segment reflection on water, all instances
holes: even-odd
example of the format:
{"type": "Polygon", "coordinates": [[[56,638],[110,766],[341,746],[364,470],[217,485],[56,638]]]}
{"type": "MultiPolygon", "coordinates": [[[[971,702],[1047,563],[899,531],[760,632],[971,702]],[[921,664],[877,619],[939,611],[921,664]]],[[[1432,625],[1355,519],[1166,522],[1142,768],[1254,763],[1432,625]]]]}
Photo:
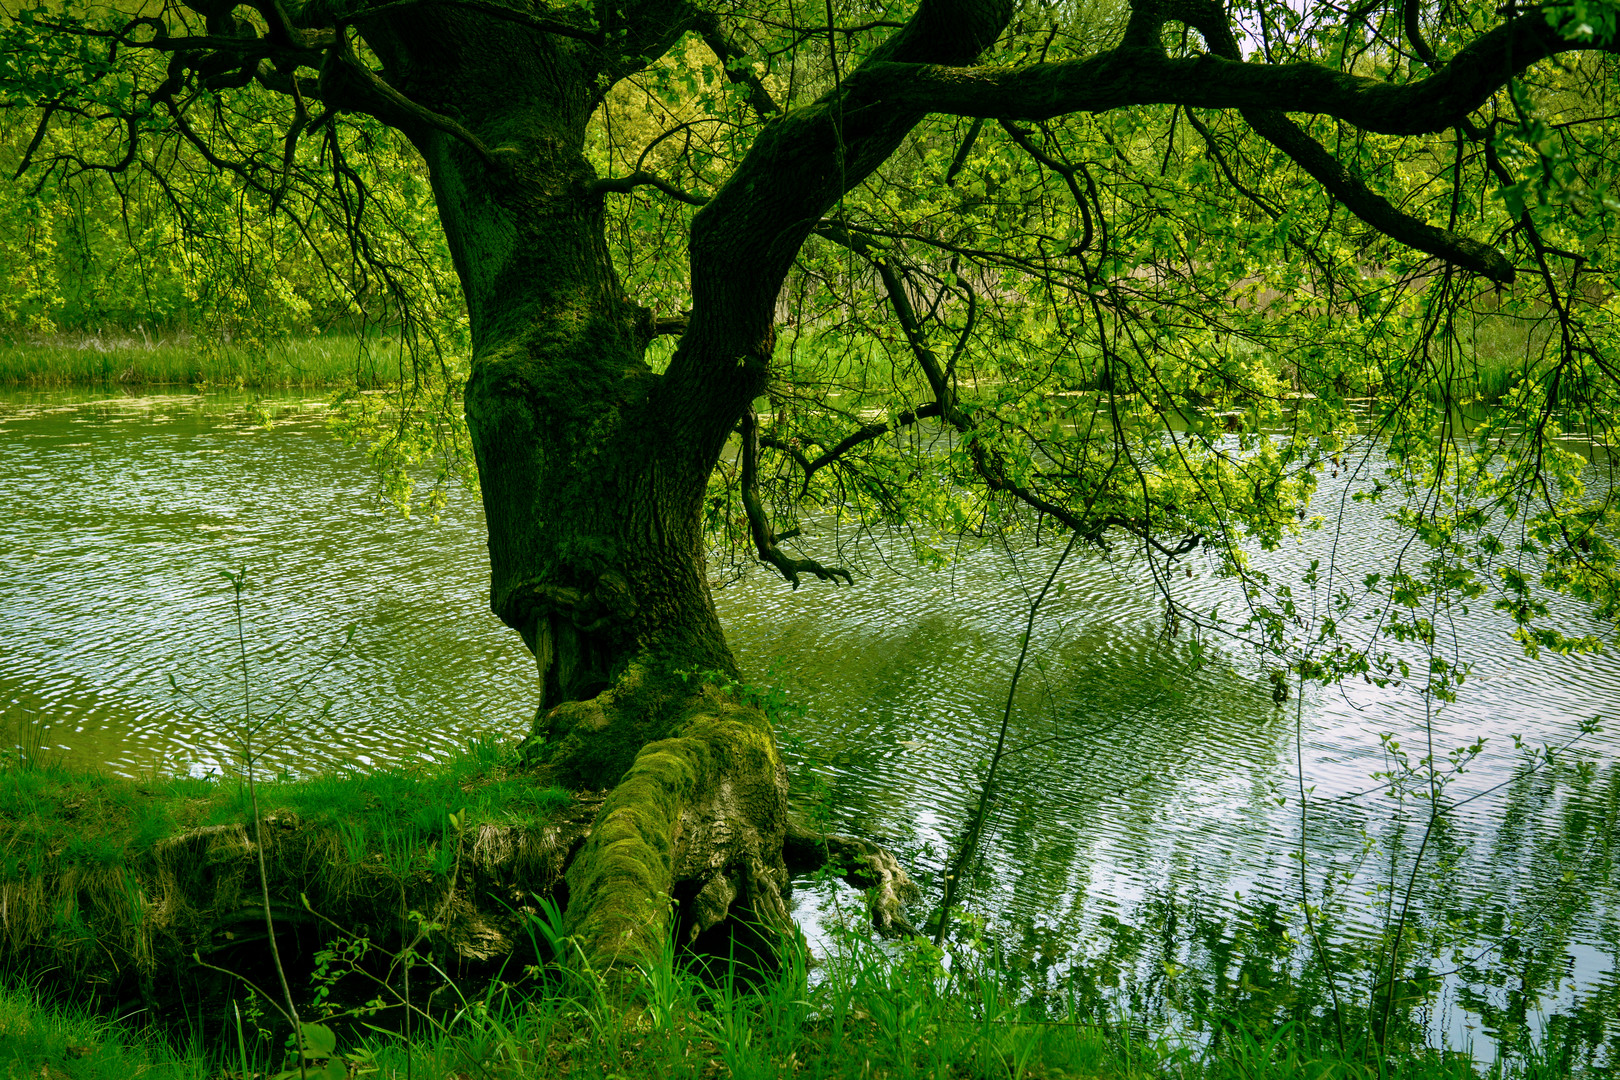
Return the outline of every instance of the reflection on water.
{"type": "MultiPolygon", "coordinates": [[[[1167,636],[1160,600],[1135,564],[1077,552],[1060,576],[1065,591],[1044,610],[1014,715],[1012,767],[967,912],[989,920],[1041,993],[1094,994],[1111,979],[1139,1010],[1194,1007],[1221,994],[1248,995],[1286,1013],[1292,1001],[1325,1001],[1322,960],[1339,974],[1334,988],[1365,1006],[1395,944],[1387,929],[1412,892],[1398,993],[1429,1003],[1428,1037],[1485,1043],[1557,1006],[1594,1046],[1619,1035],[1587,1014],[1616,999],[1616,905],[1609,853],[1620,799],[1620,726],[1581,736],[1580,724],[1620,703],[1620,664],[1611,658],[1522,657],[1493,611],[1458,612],[1448,632],[1475,667],[1458,700],[1429,715],[1418,693],[1356,682],[1276,706],[1260,669],[1239,651],[1194,665],[1184,638],[1167,636]],[[1391,767],[1380,733],[1426,748],[1426,730],[1440,754],[1484,736],[1487,750],[1446,794],[1458,807],[1429,829],[1423,801],[1376,791],[1371,774],[1391,767]],[[1299,917],[1301,828],[1308,894],[1329,932],[1326,950],[1308,948],[1299,917]],[[1513,735],[1575,749],[1553,765],[1527,771],[1513,735]],[[1300,764],[1309,795],[1301,818],[1300,764]]],[[[361,455],[326,434],[322,402],[279,398],[274,427],[259,425],[236,399],[185,395],[129,398],[56,393],[0,397],[0,704],[6,724],[43,726],[48,752],[122,773],[225,768],[232,751],[218,724],[169,690],[170,673],[226,714],[239,702],[227,568],[249,567],[247,633],[258,693],[292,684],[356,627],[355,648],[317,678],[290,717],[273,765],[291,770],[439,756],[476,734],[522,732],[535,696],[532,661],[486,609],[486,552],[475,498],[458,492],[442,524],[403,520],[376,500],[361,455]]],[[[1004,700],[1027,602],[1058,549],[1008,551],[991,543],[966,549],[949,572],[893,572],[875,558],[853,588],[790,587],[759,572],[717,594],[732,643],[753,679],[785,686],[804,713],[783,724],[801,803],[822,808],[836,826],[889,840],[926,876],[937,872],[969,806],[1004,700]]],[[[1277,565],[1331,555],[1352,582],[1390,558],[1390,536],[1376,510],[1353,505],[1339,532],[1312,533],[1277,565]]],[[[1175,584],[1193,608],[1239,603],[1232,588],[1194,560],[1175,584]]],[[[808,889],[800,901],[806,916],[829,894],[808,889]]]]}

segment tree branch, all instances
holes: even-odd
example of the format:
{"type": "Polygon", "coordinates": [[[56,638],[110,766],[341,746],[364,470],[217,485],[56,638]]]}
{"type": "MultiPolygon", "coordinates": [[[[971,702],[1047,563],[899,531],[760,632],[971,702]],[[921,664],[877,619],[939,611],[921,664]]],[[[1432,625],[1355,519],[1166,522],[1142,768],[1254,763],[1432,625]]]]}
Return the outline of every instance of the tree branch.
{"type": "Polygon", "coordinates": [[[1515,280],[1515,268],[1505,256],[1487,244],[1409,216],[1371,189],[1281,111],[1244,109],[1242,115],[1255,131],[1285,153],[1360,219],[1388,236],[1415,249],[1456,264],[1499,283],[1507,284],[1515,280]]]}
{"type": "Polygon", "coordinates": [[[1202,534],[1188,533],[1173,545],[1166,545],[1153,535],[1150,522],[1113,516],[1089,518],[1090,507],[1096,496],[1087,499],[1085,509],[1078,513],[1049,499],[1012,478],[1002,455],[987,443],[971,417],[958,407],[950,375],[956,355],[944,369],[927,343],[900,276],[880,248],[838,223],[821,223],[816,232],[864,257],[878,273],[891,307],[936,397],[934,411],[963,434],[974,469],[988,489],[1008,494],[1094,544],[1103,545],[1102,535],[1108,528],[1122,528],[1167,557],[1176,557],[1195,549],[1203,540],[1202,534]]]}
{"type": "Polygon", "coordinates": [[[594,198],[610,193],[627,193],[640,186],[651,186],[688,205],[703,206],[710,200],[710,196],[690,193],[645,170],[638,170],[624,177],[598,179],[590,185],[589,192],[594,198]]]}
{"type": "Polygon", "coordinates": [[[835,463],[856,447],[886,434],[895,428],[909,426],[921,419],[940,416],[940,409],[938,403],[927,403],[913,410],[906,410],[897,415],[893,425],[879,422],[864,425],[831,447],[826,449],[815,459],[810,459],[799,448],[788,441],[761,435],[758,440],[761,446],[787,453],[801,469],[802,476],[801,499],[807,491],[810,481],[814,474],[822,468],[835,463]]]}
{"type": "Polygon", "coordinates": [[[363,19],[393,11],[428,4],[447,6],[473,11],[545,33],[571,38],[599,46],[603,43],[599,31],[554,17],[541,16],[518,10],[493,0],[393,0],[346,14],[337,22],[340,27],[363,19]]]}
{"type": "Polygon", "coordinates": [[[751,535],[760,559],[775,567],[796,589],[800,583],[800,574],[809,572],[822,581],[832,580],[852,584],[850,571],[835,567],[824,567],[812,559],[790,559],[777,546],[778,540],[786,538],[772,532],[757,492],[758,420],[751,407],[744,412],[741,424],[741,451],[740,488],[751,535]]]}
{"type": "Polygon", "coordinates": [[[408,127],[413,124],[438,130],[459,140],[473,150],[489,168],[498,169],[501,163],[485,143],[453,118],[434,112],[412,101],[358,60],[345,40],[329,52],[322,73],[322,89],[330,106],[337,108],[347,107],[341,96],[329,94],[328,81],[335,76],[348,78],[344,89],[353,89],[372,99],[368,107],[360,105],[359,110],[369,112],[393,126],[408,127]]]}
{"type": "Polygon", "coordinates": [[[721,62],[729,81],[746,89],[750,106],[762,120],[768,120],[781,110],[752,68],[744,51],[738,47],[722,32],[717,15],[704,11],[698,13],[692,24],[707,46],[721,62]]]}
{"type": "Polygon", "coordinates": [[[845,80],[846,113],[867,109],[908,109],[1017,120],[1043,120],[1074,112],[1097,112],[1139,104],[1174,104],[1211,109],[1267,109],[1288,101],[1289,111],[1329,115],[1368,131],[1396,135],[1429,134],[1455,126],[1527,66],[1561,52],[1591,50],[1620,52],[1620,44],[1565,40],[1538,9],[1515,18],[1477,38],[1430,75],[1407,84],[1392,84],[1313,63],[1270,65],[1208,55],[1171,59],[1155,49],[1124,46],[1086,59],[1004,68],[964,68],[884,62],[868,64],[845,80]]]}

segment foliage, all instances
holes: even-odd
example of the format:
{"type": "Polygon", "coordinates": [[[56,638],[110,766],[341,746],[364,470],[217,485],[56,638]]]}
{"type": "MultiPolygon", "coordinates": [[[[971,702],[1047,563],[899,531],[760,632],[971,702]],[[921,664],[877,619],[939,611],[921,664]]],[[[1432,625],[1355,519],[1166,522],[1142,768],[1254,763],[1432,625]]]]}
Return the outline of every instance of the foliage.
{"type": "MultiPolygon", "coordinates": [[[[893,951],[849,934],[815,972],[801,949],[774,976],[745,980],[737,970],[707,984],[665,956],[630,975],[630,1008],[621,1010],[592,978],[549,965],[522,978],[499,980],[447,1010],[443,1023],[409,1039],[393,1031],[317,1024],[313,1049],[356,1074],[391,1078],[462,1072],[505,1079],[578,1073],[627,1077],[766,1077],[792,1074],[821,1077],[1094,1077],[1132,1080],[1167,1076],[1183,1080],[1314,1080],[1330,1076],[1423,1080],[1528,1080],[1572,1075],[1553,1040],[1531,1044],[1480,1069],[1463,1054],[1412,1046],[1375,1060],[1340,1054],[1296,1025],[1249,1026],[1236,1016],[1210,1018],[1225,1034],[1210,1044],[1146,1030],[1127,1015],[1095,1016],[1062,1002],[1045,1008],[1017,1003],[1003,971],[986,957],[971,959],[947,975],[932,949],[920,940],[893,951]]],[[[176,1052],[161,1040],[42,1002],[32,991],[7,982],[0,995],[0,1069],[73,1068],[73,1075],[99,1080],[136,1072],[162,1079],[273,1071],[286,1060],[263,1040],[237,1037],[237,1029],[196,1031],[189,1046],[176,1052]]],[[[555,930],[537,916],[536,935],[555,930]]]]}
{"type": "MultiPolygon", "coordinates": [[[[844,540],[874,527],[904,531],[919,562],[943,566],[962,534],[1046,527],[1134,557],[1160,587],[1170,634],[1223,635],[1262,655],[1279,705],[1295,680],[1413,683],[1431,709],[1450,701],[1470,672],[1466,649],[1444,639],[1451,615],[1485,603],[1509,615],[1525,652],[1605,649],[1620,618],[1619,513],[1612,478],[1620,400],[1616,376],[1616,25],[1609,0],[1522,10],[1479,1],[1298,7],[1279,0],[1071,5],[955,0],[877,6],[768,0],[716,12],[675,0],[619,6],[168,0],[152,14],[65,10],[43,0],[21,7],[0,36],[0,94],[38,121],[18,160],[37,200],[50,183],[188,182],[196,198],[158,200],[197,236],[252,232],[237,263],[194,298],[209,311],[313,311],[319,303],[266,271],[297,234],[350,315],[379,305],[408,346],[397,397],[352,399],[347,430],[391,470],[390,494],[408,509],[412,465],[433,459],[439,484],[465,469],[467,436],[478,444],[491,530],[492,606],[538,656],[548,704],[568,704],[594,734],[649,654],[730,671],[690,529],[700,508],[733,562],[765,561],[796,587],[805,576],[849,583],[844,540]],[[1393,562],[1367,570],[1338,548],[1297,577],[1272,574],[1265,556],[1299,530],[1333,525],[1312,500],[1343,471],[1343,496],[1377,503],[1405,542],[1393,562]],[[1242,611],[1197,610],[1177,587],[1199,557],[1242,585],[1242,611]],[[443,316],[447,254],[453,256],[469,309],[465,343],[443,316]],[[448,236],[441,249],[414,212],[427,173],[448,236]],[[1558,598],[1575,599],[1595,621],[1575,621],[1558,598]],[[419,168],[386,130],[423,151],[419,168]],[[454,419],[464,386],[471,424],[454,419]]],[[[670,866],[723,863],[679,849],[687,764],[724,758],[728,734],[690,711],[678,732],[640,713],[608,735],[561,739],[550,761],[580,784],[621,777],[580,867],[623,838],[622,892],[573,890],[583,908],[612,893],[636,933],[654,927],[676,887],[670,866]]],[[[743,773],[775,782],[775,744],[750,712],[743,773]]],[[[20,274],[17,319],[56,319],[52,281],[20,274]]],[[[1449,767],[1432,752],[1400,767],[1426,781],[1433,832],[1449,767]]],[[[60,230],[21,230],[18,252],[53,259],[60,230]]],[[[623,943],[616,921],[590,944],[597,958],[623,943]]]]}
{"type": "MultiPolygon", "coordinates": [[[[39,334],[145,330],[153,336],[190,331],[202,347],[235,346],[259,350],[289,335],[418,320],[455,335],[461,301],[420,161],[395,133],[361,117],[332,118],[319,139],[305,142],[295,163],[327,176],[326,184],[268,186],[263,159],[226,171],[187,156],[173,143],[144,142],[114,169],[89,164],[104,146],[110,130],[94,123],[56,123],[38,131],[25,124],[7,124],[0,131],[0,169],[28,180],[0,186],[0,325],[39,334]],[[350,230],[351,225],[366,228],[362,260],[350,230]]],[[[47,31],[33,15],[80,27],[127,16],[116,3],[20,10],[0,59],[0,105],[67,99],[80,91],[90,106],[116,110],[134,91],[146,71],[117,62],[88,38],[74,39],[47,31]]],[[[278,120],[279,102],[270,92],[250,90],[188,115],[197,141],[243,146],[262,138],[278,120]]],[[[150,105],[133,124],[154,133],[163,122],[150,105]]]]}
{"type": "MultiPolygon", "coordinates": [[[[1435,612],[1451,603],[1490,602],[1514,613],[1524,649],[1592,650],[1602,635],[1565,632],[1545,596],[1573,594],[1611,626],[1620,613],[1611,486],[1593,476],[1616,440],[1614,62],[1603,52],[1580,52],[1512,79],[1451,131],[1431,138],[1382,135],[1322,117],[1305,126],[1359,182],[1411,220],[1488,242],[1520,269],[1511,291],[1362,223],[1236,112],[1144,104],[1023,124],[945,116],[923,121],[887,163],[847,192],[805,243],[778,304],[783,338],[759,421],[757,463],[742,442],[713,473],[706,519],[732,566],[752,560],[762,537],[799,538],[818,570],[864,527],[904,529],[921,561],[948,562],[951,536],[1045,518],[1156,563],[1177,621],[1244,640],[1312,678],[1391,678],[1404,661],[1385,643],[1432,639],[1435,612]],[[1304,596],[1256,569],[1249,552],[1321,523],[1308,506],[1323,471],[1343,469],[1420,544],[1389,573],[1370,580],[1323,566],[1304,596]],[[1246,584],[1250,610],[1240,617],[1178,608],[1167,570],[1198,546],[1246,584]],[[1373,641],[1344,633],[1363,614],[1379,625],[1373,641]]],[[[99,46],[124,14],[106,7],[69,17],[48,5],[19,8],[3,47],[6,103],[45,109],[38,135],[13,125],[0,154],[34,179],[3,189],[7,319],[20,326],[201,325],[262,343],[277,333],[359,318],[407,327],[403,389],[391,399],[349,398],[341,430],[371,446],[393,500],[409,512],[424,462],[436,492],[469,469],[460,405],[464,318],[419,158],[396,134],[357,111],[287,117],[289,86],[269,78],[227,80],[200,69],[179,127],[152,102],[130,110],[119,104],[151,80],[162,53],[99,46]],[[117,134],[127,159],[108,163],[96,143],[117,134]]],[[[674,321],[690,306],[686,243],[696,206],[723,186],[773,113],[808,108],[895,27],[899,11],[852,26],[853,12],[793,4],[737,17],[729,38],[707,23],[616,83],[595,115],[584,153],[599,174],[658,178],[610,194],[607,239],[628,297],[674,321]]],[[[1407,82],[1468,46],[1495,17],[1487,4],[1423,11],[1412,26],[1395,4],[1348,19],[1259,1],[1235,16],[1241,49],[1268,62],[1311,61],[1357,75],[1407,82]]],[[[1115,43],[1129,11],[1103,2],[1020,12],[996,49],[1000,66],[1079,59],[1115,43]]],[[[1613,14],[1604,4],[1547,8],[1545,19],[1570,41],[1606,42],[1613,14]]],[[[1199,50],[1185,28],[1164,37],[1172,58],[1199,50]]],[[[1435,693],[1449,694],[1465,667],[1432,671],[1435,693]]]]}

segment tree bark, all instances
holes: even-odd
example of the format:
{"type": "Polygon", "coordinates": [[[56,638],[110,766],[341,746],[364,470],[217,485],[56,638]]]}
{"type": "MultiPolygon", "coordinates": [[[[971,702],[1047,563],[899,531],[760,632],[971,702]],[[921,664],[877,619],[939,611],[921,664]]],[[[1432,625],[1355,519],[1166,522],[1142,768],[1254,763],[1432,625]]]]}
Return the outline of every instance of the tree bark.
{"type": "MultiPolygon", "coordinates": [[[[768,341],[760,343],[758,364],[738,370],[686,415],[671,415],[643,358],[653,319],[623,294],[605,243],[603,205],[582,150],[604,63],[589,46],[450,8],[422,5],[362,26],[391,86],[429,110],[453,113],[497,163],[448,130],[395,118],[423,153],[469,309],[473,343],[466,407],[488,523],[492,611],[520,634],[535,657],[542,692],[526,754],[552,776],[578,789],[611,788],[590,838],[568,873],[568,918],[590,961],[600,967],[657,953],[676,905],[679,932],[686,942],[736,912],[774,931],[786,930],[786,772],[765,716],[714,688],[714,675],[734,682],[737,667],[722,634],[707,584],[700,510],[709,471],[740,412],[762,389],[768,341]]],[[[681,29],[678,19],[665,18],[647,51],[654,55],[681,29]]]]}
{"type": "MultiPolygon", "coordinates": [[[[611,788],[589,840],[569,871],[569,920],[592,964],[605,965],[655,954],[672,922],[684,945],[730,917],[772,934],[789,928],[785,896],[786,773],[767,718],[719,688],[737,675],[707,588],[700,510],[708,476],[741,415],[764,390],[773,349],[775,299],[797,249],[825,211],[892,153],[923,111],[844,117],[826,101],[772,121],[731,179],[700,213],[692,236],[692,315],[666,375],[660,378],[642,360],[653,331],[652,315],[626,300],[604,240],[603,192],[583,154],[586,126],[607,82],[661,54],[698,15],[683,3],[626,8],[626,38],[609,62],[605,47],[445,5],[416,4],[358,24],[396,96],[381,100],[354,71],[322,79],[329,101],[346,92],[408,133],[423,154],[469,308],[474,352],[465,403],[489,528],[492,611],[521,635],[536,658],[542,693],[527,754],[575,788],[611,788]]],[[[992,42],[1011,12],[1009,4],[930,1],[872,59],[903,62],[966,63],[992,42]]]]}

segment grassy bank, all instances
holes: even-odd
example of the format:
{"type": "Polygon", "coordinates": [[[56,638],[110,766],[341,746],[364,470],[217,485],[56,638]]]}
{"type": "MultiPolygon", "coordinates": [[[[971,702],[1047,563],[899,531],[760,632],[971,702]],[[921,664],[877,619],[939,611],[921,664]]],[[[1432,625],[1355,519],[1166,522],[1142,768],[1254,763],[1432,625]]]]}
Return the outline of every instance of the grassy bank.
{"type": "MultiPolygon", "coordinates": [[[[420,1024],[411,1036],[340,1014],[319,1017],[333,1047],[310,1062],[310,1076],[506,1080],[567,1076],[660,1080],[799,1078],[1058,1078],[1218,1080],[1543,1080],[1572,1074],[1540,1051],[1479,1067],[1466,1054],[1420,1049],[1377,1054],[1317,1043],[1290,1024],[1272,1028],[1217,1023],[1221,1034],[1168,1038],[1116,1020],[1083,1017],[1060,1007],[1040,1012],[1010,999],[993,969],[959,964],[948,976],[926,946],[881,948],[852,936],[813,969],[798,950],[779,974],[750,990],[723,975],[705,984],[670,960],[632,973],[627,995],[613,1000],[590,975],[553,967],[512,983],[500,981],[420,1024]]],[[[290,1065],[282,1041],[245,1007],[220,1028],[197,1026],[147,1034],[82,1010],[50,1006],[13,981],[0,986],[0,1077],[54,1080],[188,1080],[267,1077],[290,1065]]]]}
{"type": "Polygon", "coordinates": [[[559,880],[569,847],[594,814],[594,803],[515,771],[510,749],[475,742],[460,756],[446,763],[261,782],[257,789],[258,828],[248,788],[241,777],[126,779],[44,765],[19,749],[0,781],[0,969],[74,981],[116,1001],[137,993],[147,1007],[170,1006],[184,994],[213,994],[218,988],[180,985],[194,970],[193,957],[249,957],[264,933],[259,868],[262,856],[273,910],[318,947],[326,922],[367,927],[378,942],[398,942],[432,920],[431,944],[445,953],[473,957],[510,948],[510,896],[519,883],[543,892],[559,880]]]}
{"type": "MultiPolygon", "coordinates": [[[[75,386],[181,386],[267,389],[348,385],[379,386],[399,379],[398,341],[386,337],[339,334],[284,339],[257,348],[184,336],[157,339],[120,334],[40,337],[0,335],[0,386],[47,388],[75,386]]],[[[1469,342],[1472,354],[1449,370],[1432,372],[1425,386],[1431,399],[1496,402],[1526,373],[1527,354],[1536,352],[1527,331],[1503,320],[1481,320],[1469,342]]],[[[895,366],[894,357],[874,343],[792,338],[784,343],[777,363],[811,379],[878,388],[915,382],[915,372],[895,366]]],[[[667,362],[668,342],[661,338],[648,358],[658,370],[667,362]]],[[[1346,391],[1363,396],[1386,393],[1386,387],[1357,385],[1346,391]]],[[[1097,389],[1096,378],[1086,378],[1066,389],[1097,389]]],[[[1287,382],[1293,376],[1280,367],[1277,374],[1287,382]]],[[[926,396],[926,387],[918,382],[912,390],[926,396]]]]}
{"type": "Polygon", "coordinates": [[[120,334],[37,338],[0,336],[0,385],[46,388],[73,386],[188,386],[268,389],[356,384],[373,385],[397,378],[396,343],[392,339],[338,334],[281,340],[258,348],[185,336],[154,339],[120,334]]]}
{"type": "MultiPolygon", "coordinates": [[[[561,917],[535,884],[560,870],[572,827],[589,822],[595,806],[514,770],[511,749],[477,742],[454,760],[436,765],[269,781],[259,790],[272,901],[305,1021],[321,1024],[334,1045],[310,1065],[320,1080],[493,1080],[572,1076],[659,1080],[784,1077],[873,1078],[1020,1077],[1209,1080],[1474,1080],[1537,1080],[1574,1075],[1548,1039],[1541,1047],[1519,1044],[1487,1070],[1463,1053],[1425,1049],[1417,1030],[1397,1023],[1383,1051],[1366,1029],[1370,1012],[1347,1016],[1342,1039],[1320,1001],[1247,992],[1242,1013],[1182,1016],[1176,1036],[1124,1021],[1108,1000],[1038,992],[975,933],[944,955],[925,942],[875,942],[857,905],[824,927],[828,953],[813,960],[797,945],[777,972],[750,980],[722,961],[700,976],[670,953],[608,985],[571,961],[561,917]],[[467,928],[506,934],[506,949],[479,958],[467,928]]],[[[273,987],[262,956],[263,910],[245,822],[252,814],[240,777],[125,780],[40,765],[38,748],[22,746],[0,778],[0,1080],[253,1080],[287,1075],[286,1027],[246,980],[273,987]],[[105,958],[158,972],[167,985],[135,992],[106,972],[105,958]],[[163,1015],[163,1023],[140,1028],[112,1020],[163,1015]],[[32,918],[34,944],[18,948],[32,918]],[[93,990],[100,1012],[79,1003],[93,990]]]]}

